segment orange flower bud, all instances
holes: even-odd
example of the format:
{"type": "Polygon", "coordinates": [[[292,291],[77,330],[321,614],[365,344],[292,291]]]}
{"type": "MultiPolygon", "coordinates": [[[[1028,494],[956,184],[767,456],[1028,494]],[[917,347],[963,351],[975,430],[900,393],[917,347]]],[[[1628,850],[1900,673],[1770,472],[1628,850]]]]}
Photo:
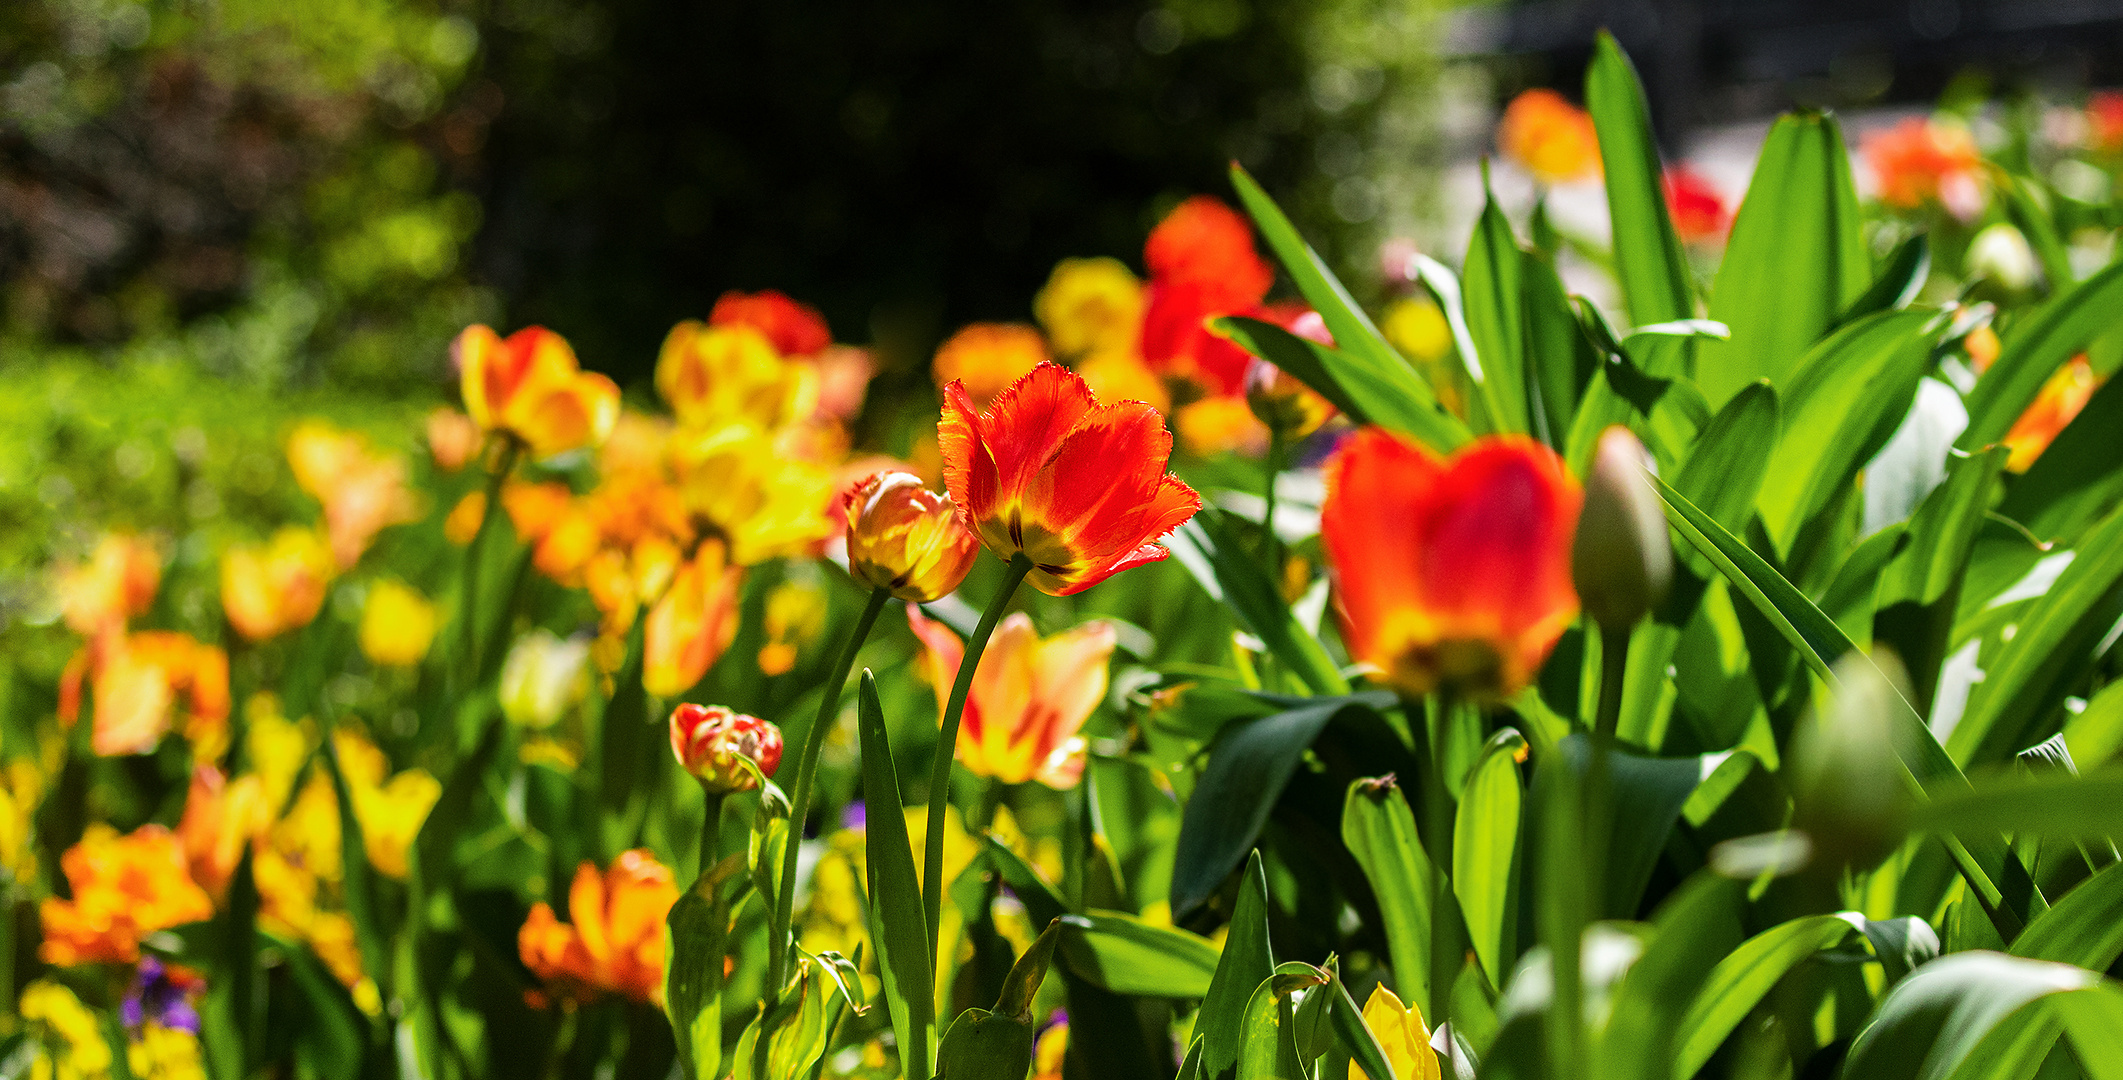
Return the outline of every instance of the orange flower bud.
{"type": "Polygon", "coordinates": [[[1661,500],[1644,474],[1651,458],[1631,430],[1616,424],[1602,432],[1589,469],[1572,554],[1573,577],[1584,610],[1603,631],[1624,632],[1662,602],[1672,579],[1672,554],[1661,500]]]}
{"type": "Polygon", "coordinates": [[[664,984],[664,922],[679,895],[671,873],[649,851],[636,849],[622,853],[602,875],[591,862],[580,863],[569,893],[568,908],[573,923],[560,923],[548,903],[535,903],[519,933],[519,952],[524,963],[536,976],[580,1001],[592,1000],[602,993],[616,993],[635,1001],[661,1004],[664,984]]]}
{"type": "Polygon", "coordinates": [[[1019,324],[975,323],[962,328],[940,346],[932,362],[932,374],[939,388],[956,381],[963,383],[975,402],[983,408],[1011,384],[1049,358],[1045,341],[1035,328],[1019,324]]]}
{"type": "Polygon", "coordinates": [[[619,390],[605,375],[581,371],[573,351],[562,337],[541,327],[524,328],[504,339],[484,325],[473,325],[461,333],[451,348],[460,371],[461,391],[467,413],[483,430],[506,432],[523,442],[537,459],[550,457],[577,448],[601,443],[612,430],[619,411],[619,390]]]}
{"type": "Polygon", "coordinates": [[[113,532],[100,538],[87,563],[65,567],[58,575],[56,587],[66,625],[81,635],[90,636],[145,613],[152,604],[159,587],[161,556],[155,545],[147,539],[113,532]]]}
{"type": "Polygon", "coordinates": [[[1194,490],[1166,472],[1172,441],[1157,410],[1137,401],[1101,406],[1080,377],[1052,363],[1042,364],[997,397],[991,410],[980,413],[961,384],[947,386],[938,435],[946,482],[963,524],[1001,558],[1023,552],[1034,562],[1029,581],[1049,595],[1073,595],[1125,569],[1164,559],[1169,553],[1158,540],[1191,518],[1201,503],[1194,490]]]}
{"type": "Polygon", "coordinates": [[[90,678],[95,692],[91,750],[100,756],[141,754],[153,751],[170,728],[181,694],[188,719],[184,733],[196,741],[209,743],[224,735],[230,708],[227,653],[221,647],[203,644],[185,634],[167,631],[144,631],[128,635],[111,631],[95,640],[69,664],[61,679],[59,719],[69,726],[78,716],[82,681],[90,678]]]}
{"type": "Polygon", "coordinates": [[[1537,88],[1522,92],[1508,105],[1498,126],[1497,139],[1501,153],[1533,174],[1537,179],[1549,183],[1564,183],[1598,177],[1603,169],[1595,129],[1590,115],[1552,90],[1537,88]]]}
{"type": "Polygon", "coordinates": [[[842,500],[848,527],[847,543],[850,572],[874,587],[889,589],[896,598],[926,603],[953,592],[971,568],[979,543],[960,521],[949,497],[926,490],[919,478],[907,472],[879,471],[850,489],[842,500]]]}
{"type": "Polygon", "coordinates": [[[1522,436],[1480,438],[1447,460],[1381,429],[1366,429],[1353,436],[1327,465],[1321,541],[1333,570],[1345,642],[1354,658],[1370,666],[1391,686],[1419,695],[1443,688],[1482,699],[1506,698],[1528,683],[1579,609],[1570,576],[1570,551],[1582,495],[1553,451],[1522,436]]]}
{"type": "Polygon", "coordinates": [[[725,707],[683,703],[674,710],[669,721],[672,750],[680,765],[712,791],[724,793],[757,789],[756,777],[740,763],[739,758],[755,763],[760,775],[771,777],[777,769],[783,753],[783,736],[776,725],[752,716],[737,713],[725,707]]]}
{"type": "MultiPolygon", "coordinates": [[[[1027,615],[1015,612],[998,626],[974,674],[955,748],[957,760],[977,775],[1009,783],[1035,781],[1058,790],[1073,787],[1081,777],[1086,747],[1078,732],[1107,692],[1109,662],[1118,637],[1110,623],[1091,622],[1048,638],[1040,638],[1027,615]]],[[[926,668],[941,710],[963,660],[963,642],[947,627],[928,619],[911,603],[908,608],[909,626],[923,643],[926,668]]]]}

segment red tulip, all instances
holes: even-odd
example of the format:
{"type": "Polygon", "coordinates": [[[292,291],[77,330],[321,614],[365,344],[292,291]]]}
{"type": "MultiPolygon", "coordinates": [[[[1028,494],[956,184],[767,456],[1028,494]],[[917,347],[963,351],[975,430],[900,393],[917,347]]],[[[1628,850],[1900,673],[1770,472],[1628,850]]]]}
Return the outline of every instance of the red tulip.
{"type": "Polygon", "coordinates": [[[1442,688],[1480,699],[1506,698],[1528,683],[1579,609],[1571,575],[1571,551],[1582,493],[1554,452],[1524,436],[1482,438],[1446,460],[1381,429],[1364,429],[1350,439],[1327,466],[1327,496],[1322,509],[1322,542],[1335,577],[1345,640],[1353,656],[1399,690],[1422,695],[1442,688]]]}
{"type": "Polygon", "coordinates": [[[1173,441],[1156,409],[1136,401],[1101,406],[1079,376],[1057,365],[1045,362],[997,396],[989,412],[978,412],[962,383],[946,386],[938,436],[946,483],[962,521],[991,551],[1006,559],[1023,552],[1033,563],[1030,581],[1049,595],[1073,595],[1125,569],[1166,558],[1168,551],[1156,541],[1191,518],[1201,503],[1193,489],[1165,472],[1173,441]]]}

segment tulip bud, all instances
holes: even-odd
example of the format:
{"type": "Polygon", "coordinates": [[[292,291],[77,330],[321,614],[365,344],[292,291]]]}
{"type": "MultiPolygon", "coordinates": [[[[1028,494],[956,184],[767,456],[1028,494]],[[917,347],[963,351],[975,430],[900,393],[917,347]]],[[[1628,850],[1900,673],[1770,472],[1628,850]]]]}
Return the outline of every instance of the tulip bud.
{"type": "Polygon", "coordinates": [[[1964,262],[1966,273],[1971,280],[1986,279],[2008,293],[2020,293],[2031,289],[2041,282],[2042,267],[2025,236],[2011,224],[1999,222],[1982,229],[1971,241],[1964,262]]]}
{"type": "Polygon", "coordinates": [[[515,641],[505,659],[499,681],[499,699],[504,715],[514,724],[535,730],[549,729],[586,696],[590,687],[590,642],[578,639],[563,639],[541,628],[515,641]]]}
{"type": "Polygon", "coordinates": [[[1899,846],[1912,799],[1894,743],[1894,710],[1903,706],[1894,699],[1907,684],[1900,662],[1885,650],[1870,660],[1852,653],[1834,665],[1837,686],[1826,708],[1813,714],[1795,735],[1792,756],[1794,826],[1809,836],[1814,850],[1831,868],[1846,865],[1863,869],[1877,864],[1899,846]]]}
{"type": "Polygon", "coordinates": [[[1334,408],[1326,399],[1299,380],[1266,361],[1255,358],[1249,366],[1246,378],[1246,400],[1253,414],[1269,428],[1287,438],[1301,438],[1314,432],[1333,415],[1334,408]]]}
{"type": "Polygon", "coordinates": [[[677,707],[670,718],[670,734],[673,751],[680,764],[713,792],[722,793],[751,790],[758,786],[753,773],[742,766],[740,758],[754,762],[760,775],[771,777],[778,767],[783,751],[783,737],[775,724],[719,706],[703,706],[685,702],[677,707]]]}
{"type": "Polygon", "coordinates": [[[1650,460],[1643,446],[1626,427],[1609,426],[1601,435],[1585,482],[1583,506],[1573,547],[1572,571],[1582,608],[1605,631],[1626,631],[1664,599],[1672,578],[1672,556],[1662,504],[1644,472],[1650,460]]]}
{"type": "Polygon", "coordinates": [[[950,497],[928,491],[917,477],[905,472],[880,471],[856,485],[844,497],[843,508],[848,525],[847,546],[851,573],[873,586],[887,589],[899,599],[920,603],[935,601],[955,590],[971,568],[978,549],[977,538],[960,523],[950,497]]]}

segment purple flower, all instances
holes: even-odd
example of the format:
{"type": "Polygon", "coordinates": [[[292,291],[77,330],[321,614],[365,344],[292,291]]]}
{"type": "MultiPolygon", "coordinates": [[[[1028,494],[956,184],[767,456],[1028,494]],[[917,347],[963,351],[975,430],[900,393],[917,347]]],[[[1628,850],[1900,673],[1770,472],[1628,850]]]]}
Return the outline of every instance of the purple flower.
{"type": "Polygon", "coordinates": [[[866,829],[867,816],[865,803],[861,800],[854,800],[845,806],[842,813],[840,823],[842,828],[852,831],[857,831],[866,829]]]}
{"type": "Polygon", "coordinates": [[[199,1017],[191,1001],[204,986],[199,976],[183,969],[168,967],[152,956],[143,956],[138,966],[133,984],[120,1006],[124,1025],[136,1031],[150,1021],[166,1029],[180,1030],[196,1035],[199,1030],[199,1017]]]}

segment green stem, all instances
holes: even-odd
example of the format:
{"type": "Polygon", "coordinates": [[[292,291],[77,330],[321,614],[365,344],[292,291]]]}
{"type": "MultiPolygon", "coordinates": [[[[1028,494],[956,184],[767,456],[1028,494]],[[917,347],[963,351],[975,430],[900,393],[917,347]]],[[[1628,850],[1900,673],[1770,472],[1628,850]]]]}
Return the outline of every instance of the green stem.
{"type": "Polygon", "coordinates": [[[949,785],[956,741],[974,672],[997,623],[1032,566],[1031,558],[1021,551],[1012,556],[1003,583],[983,613],[971,639],[967,642],[946,708],[934,754],[929,789],[929,808],[926,825],[923,894],[930,956],[934,956],[939,942],[942,896],[942,851],[944,828],[944,811],[949,799],[949,785]]]}
{"type": "Polygon", "coordinates": [[[1600,632],[1601,658],[1601,674],[1595,731],[1601,739],[1611,741],[1617,734],[1622,701],[1631,631],[1627,626],[1617,630],[1603,627],[1600,632]]]}
{"type": "Polygon", "coordinates": [[[705,810],[699,846],[696,885],[700,879],[706,877],[720,860],[720,839],[723,811],[727,798],[727,793],[708,789],[705,796],[705,810]]]}
{"type": "Polygon", "coordinates": [[[890,591],[879,587],[872,592],[857,625],[843,649],[829,680],[822,686],[820,708],[799,753],[780,880],[769,930],[770,956],[768,994],[777,998],[787,981],[789,935],[802,830],[810,802],[817,764],[825,737],[836,718],[840,696],[861,647],[890,596],[890,591]]]}
{"type": "Polygon", "coordinates": [[[1266,478],[1264,492],[1264,549],[1272,581],[1277,589],[1281,591],[1283,578],[1279,539],[1275,530],[1274,522],[1277,505],[1277,480],[1283,465],[1285,439],[1281,429],[1277,427],[1271,429],[1266,461],[1266,478]]]}
{"type": "Polygon", "coordinates": [[[512,436],[502,436],[507,439],[501,461],[488,475],[480,526],[468,545],[462,587],[462,606],[458,631],[460,664],[467,669],[463,688],[467,690],[476,679],[479,654],[477,647],[477,619],[480,573],[487,540],[501,512],[501,489],[517,462],[522,447],[512,436]]]}

